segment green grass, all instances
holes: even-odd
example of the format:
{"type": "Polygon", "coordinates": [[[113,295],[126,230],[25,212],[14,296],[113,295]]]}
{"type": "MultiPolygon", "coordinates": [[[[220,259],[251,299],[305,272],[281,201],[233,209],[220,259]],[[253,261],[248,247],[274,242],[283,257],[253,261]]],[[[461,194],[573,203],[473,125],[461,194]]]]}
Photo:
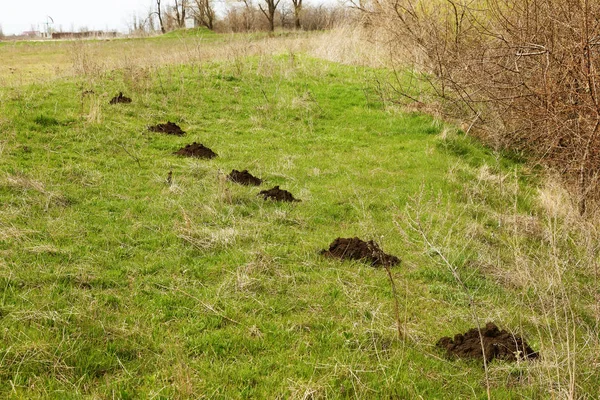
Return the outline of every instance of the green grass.
{"type": "MultiPolygon", "coordinates": [[[[522,306],[527,292],[504,284],[477,264],[483,254],[494,253],[501,238],[543,243],[531,235],[515,238],[497,225],[503,215],[536,215],[536,179],[508,179],[507,188],[478,177],[484,167],[490,177],[519,174],[527,167],[490,151],[458,133],[442,139],[443,123],[429,116],[385,108],[367,95],[366,70],[299,57],[282,57],[253,58],[238,62],[165,67],[144,75],[129,75],[127,71],[112,71],[96,79],[79,78],[0,90],[0,172],[0,395],[4,398],[340,398],[484,398],[486,392],[481,362],[448,360],[433,346],[439,337],[462,332],[473,326],[468,298],[449,271],[409,227],[408,217],[421,210],[425,226],[448,254],[475,300],[479,317],[522,332],[537,350],[552,333],[541,330],[534,310],[522,306]],[[394,272],[407,339],[401,342],[396,335],[392,291],[385,271],[357,263],[324,259],[318,253],[339,235],[375,240],[404,261],[394,272]],[[223,177],[233,169],[246,169],[265,180],[264,189],[279,185],[303,201],[295,204],[266,203],[255,195],[262,189],[236,186],[223,177]],[[171,153],[193,141],[201,142],[220,155],[211,161],[180,158],[171,153]],[[147,126],[169,120],[176,122],[189,134],[180,138],[147,132],[147,126]],[[108,105],[109,99],[120,91],[134,99],[132,104],[108,105]],[[168,172],[173,171],[173,185],[165,183],[168,172]],[[82,96],[82,87],[94,93],[82,96]]],[[[493,363],[490,370],[493,398],[545,398],[547,388],[537,380],[537,365],[493,363]]],[[[594,394],[598,381],[593,373],[582,385],[582,393],[594,394]]]]}

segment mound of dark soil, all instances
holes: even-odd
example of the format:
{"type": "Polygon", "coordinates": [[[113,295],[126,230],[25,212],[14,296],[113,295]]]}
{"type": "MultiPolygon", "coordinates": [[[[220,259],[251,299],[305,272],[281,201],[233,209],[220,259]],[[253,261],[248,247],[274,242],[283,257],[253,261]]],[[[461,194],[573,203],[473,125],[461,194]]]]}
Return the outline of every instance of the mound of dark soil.
{"type": "Polygon", "coordinates": [[[300,200],[294,198],[292,194],[288,191],[279,189],[279,186],[275,186],[274,188],[267,190],[260,191],[258,195],[263,197],[265,200],[270,199],[278,201],[293,202],[300,202],[300,200]]]}
{"type": "Polygon", "coordinates": [[[194,142],[195,143],[189,144],[173,153],[176,155],[198,158],[205,158],[209,159],[213,158],[218,155],[210,149],[201,144],[194,142]]]}
{"type": "Polygon", "coordinates": [[[244,185],[253,186],[258,186],[262,183],[261,179],[253,176],[246,170],[240,171],[233,169],[231,173],[228,176],[228,180],[237,183],[244,185]]]}
{"type": "Polygon", "coordinates": [[[110,100],[110,104],[127,103],[131,103],[132,101],[132,99],[122,95],[124,94],[121,92],[116,96],[114,97],[110,100]]]}
{"type": "Polygon", "coordinates": [[[164,133],[166,134],[179,136],[183,136],[185,133],[178,125],[172,122],[168,121],[168,122],[164,124],[160,124],[153,126],[148,127],[148,130],[152,132],[164,133]]]}
{"type": "Polygon", "coordinates": [[[351,238],[341,238],[337,237],[330,245],[329,250],[322,250],[321,252],[324,256],[339,258],[343,260],[346,259],[360,260],[368,262],[371,266],[391,266],[398,265],[401,261],[398,257],[384,253],[377,244],[372,241],[365,242],[357,237],[351,238]]]}
{"type": "Polygon", "coordinates": [[[513,335],[505,330],[500,330],[494,323],[488,322],[485,327],[481,329],[481,339],[477,328],[471,329],[464,334],[459,334],[455,335],[453,340],[449,337],[443,337],[437,342],[436,346],[446,349],[448,355],[463,358],[483,359],[482,346],[482,340],[485,353],[486,360],[490,361],[496,358],[509,361],[517,361],[517,359],[537,359],[539,356],[521,337],[513,335]]]}

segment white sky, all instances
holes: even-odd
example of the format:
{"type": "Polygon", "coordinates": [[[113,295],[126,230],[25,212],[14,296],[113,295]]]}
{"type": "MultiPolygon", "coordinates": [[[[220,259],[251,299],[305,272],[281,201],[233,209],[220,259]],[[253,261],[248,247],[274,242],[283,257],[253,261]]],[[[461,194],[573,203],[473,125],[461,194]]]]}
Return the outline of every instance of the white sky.
{"type": "MultiPolygon", "coordinates": [[[[5,35],[19,34],[25,31],[36,30],[45,31],[45,24],[50,16],[54,21],[52,28],[56,30],[70,31],[85,27],[91,30],[116,30],[127,33],[135,15],[145,19],[151,10],[155,9],[156,0],[0,0],[0,25],[5,35]]],[[[304,0],[308,4],[335,4],[337,0],[304,0]]],[[[163,6],[175,4],[172,0],[163,0],[163,6]]],[[[216,8],[222,8],[224,0],[217,0],[217,2],[222,4],[216,8]]]]}
{"type": "Polygon", "coordinates": [[[92,30],[117,30],[126,32],[134,14],[146,17],[151,6],[155,2],[152,0],[0,0],[0,25],[5,35],[18,34],[32,29],[43,30],[48,15],[54,20],[54,29],[61,27],[66,31],[86,27],[92,30]]]}

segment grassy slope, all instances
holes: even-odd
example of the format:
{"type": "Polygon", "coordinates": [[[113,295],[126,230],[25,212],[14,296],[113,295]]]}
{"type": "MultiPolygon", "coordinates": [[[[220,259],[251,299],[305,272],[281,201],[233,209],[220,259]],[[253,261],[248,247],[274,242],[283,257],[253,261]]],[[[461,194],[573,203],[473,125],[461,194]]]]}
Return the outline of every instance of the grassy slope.
{"type": "MultiPolygon", "coordinates": [[[[139,66],[171,63],[170,58],[180,58],[183,53],[188,59],[190,53],[194,53],[200,45],[206,51],[210,51],[211,45],[220,46],[229,38],[225,35],[217,35],[213,32],[200,28],[199,29],[176,31],[154,37],[144,38],[97,39],[46,41],[0,41],[0,55],[2,59],[0,66],[0,85],[18,85],[34,83],[73,76],[87,71],[81,70],[102,70],[127,67],[132,64],[139,66]]],[[[199,57],[205,58],[205,54],[194,54],[199,57]]]]}
{"type": "MultiPolygon", "coordinates": [[[[472,267],[482,246],[488,246],[499,226],[490,211],[531,213],[533,185],[521,180],[511,192],[476,179],[482,165],[489,165],[492,176],[523,168],[458,136],[441,140],[441,124],[427,116],[384,110],[364,83],[365,70],[301,58],[279,57],[188,67],[166,67],[148,75],[143,69],[1,91],[0,226],[0,392],[3,397],[100,398],[297,397],[388,397],[460,398],[485,396],[484,374],[479,362],[447,361],[433,345],[438,338],[473,327],[467,298],[445,267],[408,231],[406,207],[422,194],[420,206],[440,231],[456,230],[459,240],[452,257],[476,300],[480,317],[523,332],[537,349],[540,343],[530,310],[518,310],[520,296],[472,267]],[[405,262],[393,272],[400,292],[401,315],[408,334],[405,342],[396,339],[391,288],[384,271],[356,263],[325,260],[317,253],[337,236],[356,236],[377,241],[405,262]],[[228,184],[223,176],[233,168],[246,169],[267,181],[264,188],[279,185],[303,201],[294,205],[265,202],[255,196],[259,189],[228,184]],[[202,142],[220,155],[212,161],[177,158],[170,153],[192,141],[202,142]],[[189,135],[179,139],[146,132],[147,125],[168,120],[179,123],[189,135]],[[121,90],[135,99],[131,105],[108,106],[109,97],[121,90]],[[465,231],[475,223],[479,235],[476,241],[461,242],[465,231]],[[164,183],[171,169],[174,184],[164,183]],[[95,93],[81,96],[82,87],[95,93]]],[[[495,364],[492,371],[494,397],[543,396],[530,366],[495,364]]]]}

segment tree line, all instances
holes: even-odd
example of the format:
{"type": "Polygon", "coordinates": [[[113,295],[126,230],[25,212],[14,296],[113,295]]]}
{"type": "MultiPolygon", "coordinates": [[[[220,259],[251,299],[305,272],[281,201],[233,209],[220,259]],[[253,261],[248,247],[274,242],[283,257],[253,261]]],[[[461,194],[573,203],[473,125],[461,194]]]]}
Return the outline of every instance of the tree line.
{"type": "Polygon", "coordinates": [[[129,28],[134,33],[146,33],[158,31],[165,33],[172,30],[184,28],[192,23],[196,26],[202,26],[212,30],[237,32],[262,30],[273,31],[277,28],[308,30],[330,29],[341,20],[347,18],[351,10],[340,5],[319,5],[307,4],[300,0],[235,0],[222,3],[217,0],[154,0],[153,5],[146,16],[134,16],[129,28]]]}

